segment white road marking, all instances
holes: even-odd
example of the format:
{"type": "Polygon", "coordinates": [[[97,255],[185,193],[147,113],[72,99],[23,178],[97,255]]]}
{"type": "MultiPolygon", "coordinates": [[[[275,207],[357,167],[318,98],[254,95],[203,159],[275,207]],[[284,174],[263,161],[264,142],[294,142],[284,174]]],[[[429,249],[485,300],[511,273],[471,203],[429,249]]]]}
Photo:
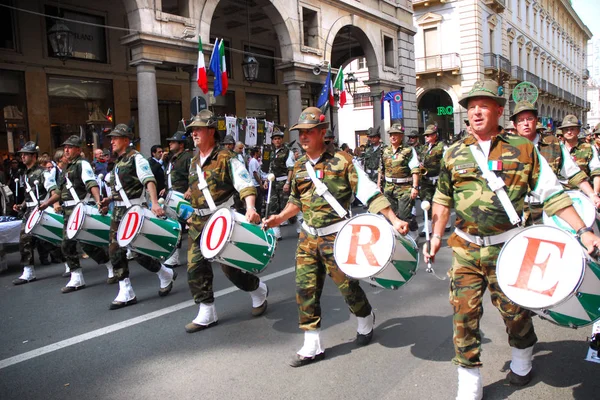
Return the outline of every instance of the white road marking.
{"type": "MultiPolygon", "coordinates": [[[[35,358],[67,347],[111,333],[120,330],[175,312],[188,307],[196,305],[192,299],[178,304],[121,322],[70,338],[17,355],[0,361],[0,370],[27,360],[35,358]]],[[[291,267],[259,278],[264,282],[286,275],[294,271],[296,267],[291,267]]],[[[215,298],[221,297],[225,295],[239,290],[237,287],[233,286],[218,291],[213,294],[215,298]]]]}

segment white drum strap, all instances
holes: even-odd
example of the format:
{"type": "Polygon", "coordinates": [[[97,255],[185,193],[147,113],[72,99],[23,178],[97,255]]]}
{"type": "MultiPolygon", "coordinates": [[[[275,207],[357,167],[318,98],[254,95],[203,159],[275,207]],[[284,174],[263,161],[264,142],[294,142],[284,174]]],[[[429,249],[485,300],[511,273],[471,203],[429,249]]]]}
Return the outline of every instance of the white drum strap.
{"type": "Polygon", "coordinates": [[[317,194],[325,199],[341,218],[345,218],[348,212],[333,196],[329,191],[326,185],[321,181],[317,177],[314,169],[309,160],[305,164],[308,174],[312,181],[315,186],[315,190],[317,194]]]}
{"type": "Polygon", "coordinates": [[[36,206],[37,206],[39,202],[30,185],[29,184],[28,179],[25,179],[26,191],[31,197],[36,206]]]}
{"type": "Polygon", "coordinates": [[[122,186],[120,179],[118,175],[118,169],[115,169],[114,175],[115,181],[115,190],[118,191],[121,197],[123,202],[126,206],[127,208],[131,208],[131,203],[128,198],[122,186]]]}
{"type": "Polygon", "coordinates": [[[478,146],[472,144],[469,148],[475,160],[482,172],[483,177],[485,178],[489,186],[496,194],[500,200],[501,204],[510,220],[513,225],[518,225],[521,221],[521,219],[517,213],[504,188],[504,181],[491,171],[489,169],[486,160],[486,158],[478,146]]]}
{"type": "Polygon", "coordinates": [[[209,189],[208,184],[204,176],[204,172],[203,172],[198,164],[196,167],[198,178],[198,187],[202,192],[205,198],[210,210],[214,212],[217,208],[215,204],[209,189]]]}
{"type": "Polygon", "coordinates": [[[65,174],[66,183],[66,187],[69,191],[73,199],[77,202],[81,201],[80,200],[79,197],[76,192],[71,181],[70,180],[68,176],[68,174],[65,174]]]}

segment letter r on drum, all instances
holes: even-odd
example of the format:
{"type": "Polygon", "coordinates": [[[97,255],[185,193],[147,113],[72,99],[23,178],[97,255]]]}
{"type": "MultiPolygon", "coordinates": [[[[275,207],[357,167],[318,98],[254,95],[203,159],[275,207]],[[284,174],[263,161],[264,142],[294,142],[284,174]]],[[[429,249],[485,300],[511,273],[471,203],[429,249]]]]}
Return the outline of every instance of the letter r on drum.
{"type": "MultiPolygon", "coordinates": [[[[357,265],[357,257],[358,247],[361,247],[370,266],[378,267],[382,266],[378,262],[372,251],[371,246],[377,243],[380,237],[380,231],[378,227],[373,225],[369,225],[353,224],[349,248],[348,261],[347,259],[346,264],[353,264],[357,265]],[[359,243],[360,233],[363,227],[369,228],[371,233],[369,242],[363,244],[359,243]]],[[[364,238],[367,235],[363,235],[364,238]]]]}
{"type": "Polygon", "coordinates": [[[541,291],[533,289],[529,287],[529,282],[533,267],[538,267],[542,272],[542,278],[544,274],[551,255],[549,254],[543,262],[536,264],[535,261],[539,248],[542,243],[550,244],[557,247],[560,253],[561,259],[567,244],[553,241],[536,238],[526,237],[528,239],[528,243],[518,276],[514,284],[508,285],[526,290],[531,291],[552,297],[556,289],[559,282],[557,280],[552,287],[546,290],[541,291]]]}

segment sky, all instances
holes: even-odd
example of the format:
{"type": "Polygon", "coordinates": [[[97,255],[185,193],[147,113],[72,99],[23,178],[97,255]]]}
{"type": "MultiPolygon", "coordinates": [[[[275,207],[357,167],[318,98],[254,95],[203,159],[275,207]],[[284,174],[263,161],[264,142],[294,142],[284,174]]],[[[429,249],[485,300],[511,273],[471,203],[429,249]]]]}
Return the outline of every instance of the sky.
{"type": "Polygon", "coordinates": [[[598,18],[600,15],[600,0],[572,0],[572,5],[574,9],[577,13],[580,18],[592,33],[594,39],[600,38],[600,23],[598,22],[598,18]]]}

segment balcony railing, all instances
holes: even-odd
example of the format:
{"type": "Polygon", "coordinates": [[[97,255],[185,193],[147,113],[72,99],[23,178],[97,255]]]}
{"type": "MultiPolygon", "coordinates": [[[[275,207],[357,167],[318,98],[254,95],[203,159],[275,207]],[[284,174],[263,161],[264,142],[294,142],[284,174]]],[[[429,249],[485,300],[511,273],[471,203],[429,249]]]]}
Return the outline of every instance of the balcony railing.
{"type": "Polygon", "coordinates": [[[457,52],[445,54],[418,58],[415,61],[415,69],[417,74],[429,73],[445,71],[460,71],[460,58],[457,52]]]}
{"type": "Polygon", "coordinates": [[[560,99],[564,99],[564,91],[563,89],[559,87],[557,90],[558,90],[557,97],[560,99]]]}
{"type": "Polygon", "coordinates": [[[497,12],[500,13],[504,11],[506,1],[504,0],[483,0],[484,3],[492,8],[497,12]]]}
{"type": "Polygon", "coordinates": [[[544,92],[548,92],[548,84],[546,80],[544,79],[540,79],[540,84],[538,88],[539,90],[544,92]]]}
{"type": "Polygon", "coordinates": [[[548,93],[556,97],[558,97],[558,88],[556,85],[549,83],[548,84],[548,93]]]}
{"type": "Polygon", "coordinates": [[[535,85],[535,86],[539,88],[540,84],[540,78],[536,75],[527,71],[524,71],[524,80],[529,82],[535,85]]]}
{"type": "Polygon", "coordinates": [[[511,66],[510,61],[506,58],[500,55],[493,53],[484,53],[484,68],[490,70],[498,71],[499,70],[504,73],[509,74],[511,71],[511,66]]]}
{"type": "Polygon", "coordinates": [[[524,79],[524,71],[521,67],[517,66],[512,66],[511,73],[511,78],[515,79],[519,81],[523,81],[524,79]]]}

